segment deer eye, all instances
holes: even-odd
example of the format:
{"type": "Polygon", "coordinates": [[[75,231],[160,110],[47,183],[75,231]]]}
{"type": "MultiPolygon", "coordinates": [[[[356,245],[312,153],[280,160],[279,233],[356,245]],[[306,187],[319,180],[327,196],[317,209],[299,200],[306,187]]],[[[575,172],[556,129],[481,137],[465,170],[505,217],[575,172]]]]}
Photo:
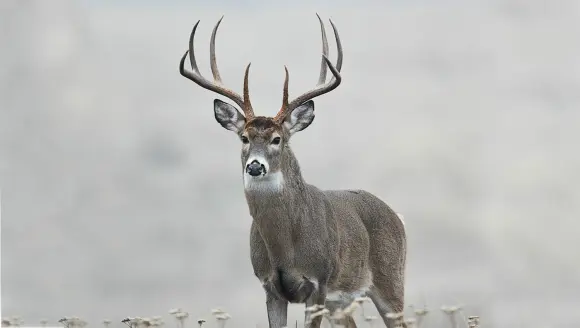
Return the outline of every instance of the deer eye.
{"type": "Polygon", "coordinates": [[[279,137],[275,137],[271,142],[271,144],[277,145],[280,144],[281,138],[279,137]]]}
{"type": "Polygon", "coordinates": [[[249,139],[245,136],[241,136],[241,139],[244,144],[248,144],[249,143],[249,139]]]}

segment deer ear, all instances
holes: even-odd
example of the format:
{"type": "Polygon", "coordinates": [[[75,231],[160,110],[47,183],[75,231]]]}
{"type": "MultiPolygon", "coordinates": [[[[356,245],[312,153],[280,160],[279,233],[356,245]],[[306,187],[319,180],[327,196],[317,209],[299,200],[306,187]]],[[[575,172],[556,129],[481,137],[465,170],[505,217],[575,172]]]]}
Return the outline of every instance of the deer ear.
{"type": "Polygon", "coordinates": [[[295,133],[303,130],[309,126],[313,121],[315,116],[314,111],[314,100],[310,100],[294,109],[285,119],[283,124],[288,130],[291,135],[295,133]]]}
{"type": "Polygon", "coordinates": [[[233,106],[229,104],[218,99],[214,99],[214,110],[215,118],[219,124],[226,129],[239,133],[243,128],[245,124],[245,117],[233,106]]]}

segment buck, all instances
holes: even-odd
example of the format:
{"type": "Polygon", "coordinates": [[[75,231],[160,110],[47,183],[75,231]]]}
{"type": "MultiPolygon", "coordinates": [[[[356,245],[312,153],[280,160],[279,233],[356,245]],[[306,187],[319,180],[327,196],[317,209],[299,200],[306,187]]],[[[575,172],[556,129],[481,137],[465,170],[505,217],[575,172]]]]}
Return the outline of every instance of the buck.
{"type": "MultiPolygon", "coordinates": [[[[335,24],[330,19],[338,50],[336,66],[328,58],[328,43],[323,22],[318,15],[322,34],[322,62],[317,86],[292,100],[288,99],[289,74],[286,66],[281,109],[274,117],[256,116],[250,102],[248,80],[250,63],[244,71],[243,96],[225,87],[222,83],[215,56],[215,37],[223,16],[214,27],[210,41],[210,64],[214,82],[202,76],[197,66],[194,51],[194,37],[200,21],[195,24],[189,37],[189,48],[180,60],[180,74],[200,86],[230,99],[240,108],[244,115],[233,105],[215,98],[214,103],[215,118],[222,127],[235,133],[241,142],[241,166],[246,200],[252,219],[250,237],[251,261],[255,275],[262,282],[266,295],[266,307],[270,328],[279,328],[287,326],[287,310],[289,303],[305,303],[306,307],[316,305],[325,306],[331,311],[343,308],[360,296],[369,296],[389,328],[404,324],[401,317],[394,319],[387,313],[401,313],[404,307],[404,276],[406,256],[406,235],[402,219],[384,202],[374,195],[364,190],[322,190],[304,181],[298,161],[289,144],[290,139],[294,134],[307,128],[314,120],[314,98],[327,93],[338,87],[341,82],[340,72],[343,59],[342,44],[335,24]],[[185,70],[184,64],[188,54],[193,71],[185,70]],[[333,77],[325,84],[328,67],[333,77]]],[[[307,327],[319,328],[321,316],[313,318],[306,310],[305,323],[307,327]]],[[[356,327],[354,320],[347,316],[342,323],[351,327],[356,327]]]]}

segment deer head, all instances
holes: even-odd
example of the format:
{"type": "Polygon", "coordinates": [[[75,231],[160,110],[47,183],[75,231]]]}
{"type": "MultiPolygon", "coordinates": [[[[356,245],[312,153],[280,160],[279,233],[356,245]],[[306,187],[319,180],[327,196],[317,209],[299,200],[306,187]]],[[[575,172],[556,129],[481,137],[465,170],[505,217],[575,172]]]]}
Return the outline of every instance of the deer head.
{"type": "Polygon", "coordinates": [[[217,30],[223,18],[218,21],[213,30],[210,41],[210,65],[214,81],[210,81],[201,75],[197,66],[194,51],[194,37],[199,21],[194,26],[190,35],[189,44],[189,50],[185,52],[180,62],[180,74],[204,88],[217,93],[230,99],[240,108],[243,114],[233,105],[215,98],[214,103],[215,118],[220,125],[226,129],[235,132],[242,142],[242,151],[241,158],[246,182],[259,179],[266,180],[273,179],[278,181],[282,178],[281,169],[285,161],[284,156],[285,150],[289,149],[288,141],[293,134],[303,130],[311,124],[314,118],[314,103],[312,99],[335,89],[341,82],[340,70],[342,65],[343,52],[338,32],[334,23],[330,20],[334,32],[338,50],[337,65],[333,65],[328,58],[328,44],[323,23],[317,14],[320,23],[323,43],[321,68],[317,86],[290,101],[288,94],[289,73],[286,67],[281,108],[274,117],[260,116],[255,116],[249,95],[249,88],[248,84],[250,64],[246,66],[243,89],[243,97],[231,90],[223,86],[216,61],[215,48],[215,41],[217,30]],[[193,72],[186,71],[184,67],[185,60],[188,54],[193,72]],[[325,83],[328,67],[333,76],[329,82],[325,83]]]}

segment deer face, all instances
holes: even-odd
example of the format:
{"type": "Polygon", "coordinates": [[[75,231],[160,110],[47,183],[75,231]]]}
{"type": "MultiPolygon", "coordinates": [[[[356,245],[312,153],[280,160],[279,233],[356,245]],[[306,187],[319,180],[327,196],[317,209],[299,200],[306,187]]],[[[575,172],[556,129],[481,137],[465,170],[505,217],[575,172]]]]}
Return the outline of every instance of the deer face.
{"type": "Polygon", "coordinates": [[[314,102],[310,100],[296,108],[280,123],[274,118],[261,116],[252,118],[248,121],[235,107],[216,98],[214,102],[214,111],[216,120],[223,127],[236,133],[240,138],[242,145],[241,157],[245,179],[260,178],[266,178],[270,175],[278,174],[283,164],[282,153],[285,147],[288,147],[289,138],[295,133],[304,129],[310,125],[314,118],[314,102]]]}

